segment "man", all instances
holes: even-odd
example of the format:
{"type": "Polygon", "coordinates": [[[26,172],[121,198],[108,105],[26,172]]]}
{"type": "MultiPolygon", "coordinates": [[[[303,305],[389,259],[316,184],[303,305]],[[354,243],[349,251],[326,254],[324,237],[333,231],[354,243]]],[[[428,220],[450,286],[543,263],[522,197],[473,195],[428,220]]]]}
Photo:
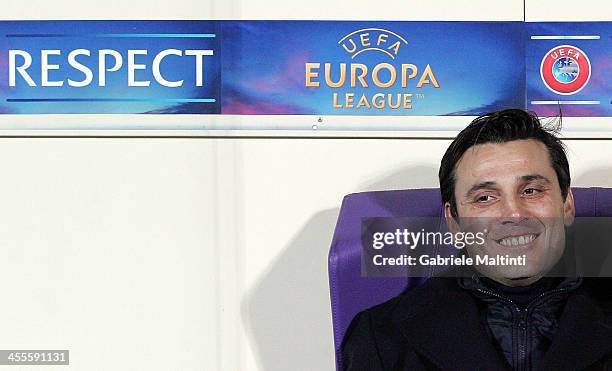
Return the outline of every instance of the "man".
{"type": "Polygon", "coordinates": [[[561,141],[534,116],[522,110],[512,109],[488,114],[474,120],[451,144],[442,159],[439,175],[445,217],[450,231],[459,231],[481,226],[487,232],[484,245],[466,247],[469,257],[481,255],[525,255],[527,265],[462,267],[442,277],[431,278],[425,284],[387,302],[360,313],[354,320],[343,342],[342,351],[344,370],[522,370],[612,370],[612,292],[609,279],[583,279],[573,275],[566,258],[565,227],[573,223],[575,212],[574,201],[570,186],[569,164],[561,141]]]}

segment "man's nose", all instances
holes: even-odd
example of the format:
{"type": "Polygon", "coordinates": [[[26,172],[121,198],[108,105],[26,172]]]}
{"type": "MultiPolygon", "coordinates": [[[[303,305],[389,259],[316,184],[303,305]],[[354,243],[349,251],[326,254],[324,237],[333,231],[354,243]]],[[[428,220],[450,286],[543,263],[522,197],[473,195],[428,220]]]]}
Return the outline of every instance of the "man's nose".
{"type": "Polygon", "coordinates": [[[502,216],[502,221],[509,222],[516,222],[520,221],[529,217],[529,210],[525,206],[522,201],[519,197],[506,197],[503,202],[502,216]]]}

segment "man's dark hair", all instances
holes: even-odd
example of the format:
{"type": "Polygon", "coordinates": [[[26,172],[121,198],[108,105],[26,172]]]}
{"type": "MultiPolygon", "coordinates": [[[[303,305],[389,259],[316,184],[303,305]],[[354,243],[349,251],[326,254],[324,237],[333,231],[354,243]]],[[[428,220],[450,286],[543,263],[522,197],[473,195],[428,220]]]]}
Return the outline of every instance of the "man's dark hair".
{"type": "Polygon", "coordinates": [[[440,189],[443,203],[449,202],[451,207],[451,213],[453,217],[458,217],[456,201],[454,193],[456,181],[455,176],[455,167],[457,163],[468,149],[475,145],[489,143],[503,143],[516,140],[531,139],[538,140],[546,146],[552,166],[556,173],[564,202],[570,187],[570,171],[564,145],[556,135],[560,130],[560,118],[557,125],[543,125],[535,114],[519,109],[507,109],[486,114],[475,119],[464,129],[460,132],[451,144],[442,158],[439,173],[440,189]]]}

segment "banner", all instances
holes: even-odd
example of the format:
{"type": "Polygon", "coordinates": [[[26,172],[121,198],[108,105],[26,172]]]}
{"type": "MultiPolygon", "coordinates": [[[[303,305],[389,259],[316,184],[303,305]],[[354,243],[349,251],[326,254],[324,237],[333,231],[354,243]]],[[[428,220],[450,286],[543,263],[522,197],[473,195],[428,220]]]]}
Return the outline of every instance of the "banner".
{"type": "Polygon", "coordinates": [[[612,116],[612,22],[589,23],[573,22],[571,23],[526,23],[528,39],[526,53],[527,108],[536,112],[541,116],[557,116],[561,111],[564,116],[612,116]]]}
{"type": "Polygon", "coordinates": [[[542,115],[557,115],[561,108],[564,116],[608,116],[612,114],[610,77],[611,23],[437,22],[289,21],[1,21],[0,26],[0,114],[104,114],[108,113],[286,115],[353,115],[472,116],[507,107],[526,107],[542,115]]]}

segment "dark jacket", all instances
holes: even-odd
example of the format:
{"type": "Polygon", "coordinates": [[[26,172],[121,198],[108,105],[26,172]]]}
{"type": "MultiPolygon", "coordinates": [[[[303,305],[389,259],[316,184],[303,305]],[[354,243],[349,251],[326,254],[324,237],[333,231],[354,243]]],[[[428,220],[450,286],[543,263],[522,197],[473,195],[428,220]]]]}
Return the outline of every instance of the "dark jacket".
{"type": "Polygon", "coordinates": [[[474,272],[470,277],[457,277],[459,286],[471,292],[473,296],[477,298],[480,303],[481,320],[487,324],[490,341],[495,343],[514,371],[537,371],[556,333],[561,314],[570,293],[580,287],[582,279],[578,277],[569,278],[555,277],[546,277],[533,284],[520,287],[508,287],[484,277],[480,277],[474,272]]]}
{"type": "MultiPolygon", "coordinates": [[[[425,370],[465,371],[486,370],[510,370],[502,353],[488,335],[486,325],[479,312],[477,300],[470,292],[459,287],[455,278],[432,278],[423,285],[389,301],[360,313],[351,324],[342,346],[343,366],[345,370],[408,370],[412,371],[425,370]]],[[[540,364],[539,370],[544,371],[612,370],[612,280],[607,278],[585,279],[581,286],[569,294],[561,315],[553,340],[540,364]]]]}

